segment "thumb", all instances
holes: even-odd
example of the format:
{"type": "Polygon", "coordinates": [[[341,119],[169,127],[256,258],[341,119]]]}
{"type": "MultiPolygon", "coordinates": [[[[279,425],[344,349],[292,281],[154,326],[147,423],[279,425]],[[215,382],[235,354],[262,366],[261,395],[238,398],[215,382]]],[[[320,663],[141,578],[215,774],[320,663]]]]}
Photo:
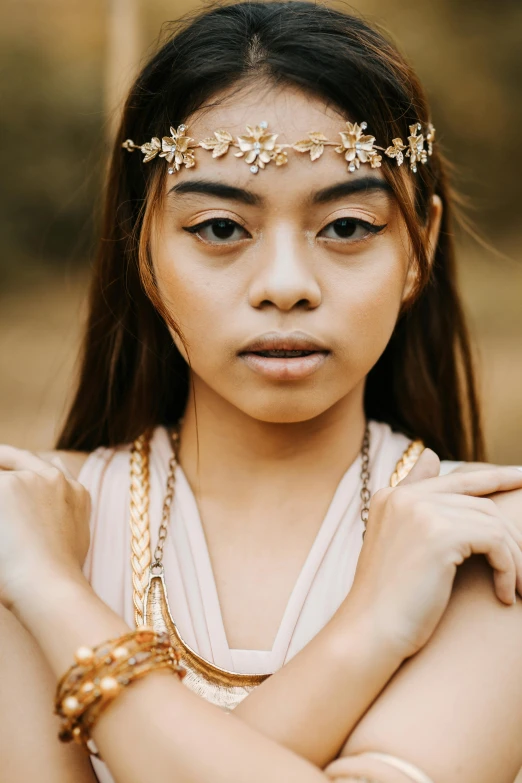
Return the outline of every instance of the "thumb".
{"type": "Polygon", "coordinates": [[[48,460],[53,466],[57,468],[63,472],[67,479],[74,481],[75,480],[73,475],[66,466],[58,455],[54,455],[53,457],[48,460]]]}
{"type": "Polygon", "coordinates": [[[425,448],[413,467],[405,478],[396,485],[401,486],[417,482],[422,480],[439,476],[440,470],[440,459],[432,449],[425,448]]]}

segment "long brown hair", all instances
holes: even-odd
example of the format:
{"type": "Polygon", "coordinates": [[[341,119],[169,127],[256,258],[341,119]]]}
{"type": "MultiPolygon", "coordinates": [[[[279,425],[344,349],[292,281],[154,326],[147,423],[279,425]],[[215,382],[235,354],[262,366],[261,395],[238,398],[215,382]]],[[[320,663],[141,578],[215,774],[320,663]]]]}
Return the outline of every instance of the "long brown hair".
{"type": "MultiPolygon", "coordinates": [[[[409,124],[430,122],[429,109],[422,87],[408,63],[382,33],[359,18],[322,5],[305,2],[242,2],[231,5],[215,4],[167,29],[167,38],[139,74],[128,95],[112,152],[105,191],[102,231],[90,289],[90,308],[82,349],[82,360],[77,389],[56,448],[90,451],[97,447],[130,442],[150,426],[175,424],[188,401],[188,367],[175,346],[166,324],[173,322],[156,297],[147,240],[151,215],[160,202],[167,165],[163,159],[144,165],[140,153],[129,154],[120,146],[128,137],[140,143],[183,123],[195,110],[214,102],[217,94],[262,81],[274,86],[294,85],[340,110],[347,119],[365,120],[378,140],[409,136],[409,124]]],[[[412,243],[418,269],[418,287],[414,301],[400,317],[388,346],[367,377],[365,404],[367,416],[385,422],[409,436],[421,438],[444,459],[482,459],[484,451],[469,338],[457,289],[452,226],[453,201],[442,156],[436,145],[432,156],[415,177],[413,198],[404,180],[410,174],[386,161],[381,169],[393,188],[412,243]],[[425,233],[429,202],[436,192],[444,203],[442,225],[432,265],[428,261],[425,233]]]]}

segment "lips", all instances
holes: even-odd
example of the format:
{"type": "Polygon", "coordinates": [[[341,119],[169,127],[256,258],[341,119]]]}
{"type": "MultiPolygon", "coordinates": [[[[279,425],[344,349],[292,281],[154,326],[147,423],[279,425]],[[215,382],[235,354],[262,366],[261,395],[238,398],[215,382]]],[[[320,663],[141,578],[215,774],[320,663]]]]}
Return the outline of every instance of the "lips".
{"type": "Polygon", "coordinates": [[[274,349],[276,350],[258,351],[252,351],[249,353],[254,353],[257,355],[269,357],[274,358],[293,358],[302,356],[309,355],[315,351],[296,350],[274,349]]]}
{"type": "Polygon", "coordinates": [[[255,372],[273,380],[297,380],[307,377],[316,371],[324,362],[330,353],[329,349],[321,342],[302,332],[296,332],[285,334],[271,332],[260,336],[246,345],[237,355],[255,372]]]}

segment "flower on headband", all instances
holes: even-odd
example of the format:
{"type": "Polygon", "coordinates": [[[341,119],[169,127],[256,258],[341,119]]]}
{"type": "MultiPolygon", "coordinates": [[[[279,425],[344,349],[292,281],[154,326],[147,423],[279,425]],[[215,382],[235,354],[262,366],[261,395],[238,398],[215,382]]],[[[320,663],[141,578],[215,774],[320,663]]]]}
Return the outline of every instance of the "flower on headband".
{"type": "Polygon", "coordinates": [[[180,125],[177,130],[170,126],[171,137],[162,137],[162,150],[158,155],[164,158],[174,166],[168,169],[169,173],[173,173],[174,170],[179,171],[182,165],[189,168],[195,165],[194,153],[188,148],[196,145],[190,143],[195,141],[190,137],[184,135],[186,129],[186,125],[180,125]]]}
{"type": "Polygon", "coordinates": [[[378,154],[375,150],[371,150],[368,154],[368,159],[370,163],[371,168],[377,168],[381,166],[382,156],[378,154]]]}
{"type": "Polygon", "coordinates": [[[424,137],[421,133],[418,137],[417,133],[422,129],[420,123],[416,123],[410,126],[410,135],[408,138],[409,148],[405,155],[410,158],[410,167],[414,174],[417,170],[417,162],[426,163],[428,154],[424,146],[424,137]]]}
{"type": "Polygon", "coordinates": [[[246,152],[245,161],[248,164],[252,164],[249,169],[253,173],[257,173],[260,168],[263,169],[267,163],[279,156],[280,161],[277,165],[282,165],[282,163],[286,163],[279,148],[275,149],[275,140],[279,134],[272,134],[267,132],[268,122],[263,122],[259,125],[254,127],[247,125],[248,135],[237,136],[237,141],[241,151],[235,154],[236,157],[243,157],[246,152]]]}
{"type": "Polygon", "coordinates": [[[403,142],[401,138],[394,138],[392,141],[392,145],[388,147],[385,151],[385,155],[392,158],[396,158],[397,165],[400,166],[402,165],[404,158],[403,150],[407,149],[403,142]]]}
{"type": "Polygon", "coordinates": [[[309,152],[311,161],[318,159],[324,153],[324,142],[328,141],[327,137],[323,134],[319,132],[308,132],[308,139],[301,140],[292,145],[293,149],[299,152],[309,152]]]}
{"type": "Polygon", "coordinates": [[[275,145],[274,149],[271,154],[271,159],[275,162],[276,166],[284,165],[288,163],[288,156],[287,151],[283,149],[280,145],[275,145]]]}
{"type": "Polygon", "coordinates": [[[365,121],[360,124],[347,122],[348,132],[340,132],[342,144],[334,149],[337,153],[344,153],[345,159],[349,162],[348,171],[353,172],[359,168],[361,162],[364,163],[370,162],[372,167],[377,167],[381,165],[382,158],[375,152],[374,147],[375,137],[368,135],[363,135],[363,131],[368,127],[365,121]]]}
{"type": "Polygon", "coordinates": [[[214,138],[208,138],[199,142],[199,145],[205,149],[212,150],[212,157],[218,157],[223,155],[228,151],[229,147],[233,142],[233,137],[229,132],[223,129],[219,129],[214,132],[214,138]]]}

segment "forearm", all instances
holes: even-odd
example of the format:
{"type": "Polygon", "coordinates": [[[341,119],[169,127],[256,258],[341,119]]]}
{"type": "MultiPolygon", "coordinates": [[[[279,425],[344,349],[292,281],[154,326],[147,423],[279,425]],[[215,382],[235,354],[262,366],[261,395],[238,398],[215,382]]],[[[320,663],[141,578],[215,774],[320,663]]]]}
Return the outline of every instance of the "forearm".
{"type": "Polygon", "coordinates": [[[400,666],[403,659],[384,640],[367,615],[362,615],[351,605],[349,595],[338,612],[319,634],[282,668],[259,686],[234,710],[234,714],[262,733],[321,768],[337,756],[352,730],[400,666]]]}
{"type": "MultiPolygon", "coordinates": [[[[387,768],[376,769],[375,762],[344,758],[338,773],[334,761],[333,770],[322,771],[308,761],[279,744],[232,714],[228,715],[194,694],[170,673],[158,670],[124,689],[100,718],[93,732],[93,738],[116,781],[120,783],[169,783],[174,779],[179,783],[244,783],[245,779],[252,783],[326,783],[330,781],[347,782],[352,771],[375,779],[376,783],[409,783],[387,768]]],[[[40,580],[41,589],[34,590],[12,608],[34,637],[57,678],[71,665],[75,650],[82,645],[95,646],[101,642],[127,633],[129,629],[125,622],[99,599],[84,580],[50,578],[40,580]]]]}
{"type": "MultiPolygon", "coordinates": [[[[268,780],[278,783],[324,783],[325,775],[311,764],[260,733],[232,715],[228,715],[192,693],[173,674],[157,671],[124,689],[98,721],[92,736],[117,783],[145,783],[153,778],[156,783],[170,783],[174,778],[179,783],[240,783],[264,783],[268,780]]],[[[35,638],[58,679],[72,663],[75,649],[83,645],[95,645],[128,632],[129,626],[80,581],[53,579],[51,584],[36,591],[15,606],[13,610],[35,638]]]]}
{"type": "Polygon", "coordinates": [[[76,745],[65,745],[56,741],[59,724],[58,718],[52,714],[52,705],[56,684],[55,678],[34,639],[13,614],[0,603],[0,751],[1,767],[0,778],[3,783],[19,783],[23,781],[36,781],[44,783],[96,783],[87,755],[76,745]]]}

